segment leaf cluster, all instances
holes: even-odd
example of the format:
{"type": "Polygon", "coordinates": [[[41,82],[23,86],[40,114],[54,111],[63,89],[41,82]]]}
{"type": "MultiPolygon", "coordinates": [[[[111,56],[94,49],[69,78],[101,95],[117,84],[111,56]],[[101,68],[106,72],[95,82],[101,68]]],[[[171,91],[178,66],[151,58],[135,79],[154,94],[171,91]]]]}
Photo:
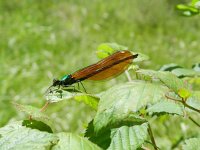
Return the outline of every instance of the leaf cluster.
{"type": "MultiPolygon", "coordinates": [[[[133,65],[128,69],[131,74],[131,81],[124,83],[118,84],[110,88],[103,92],[96,94],[88,94],[77,90],[65,89],[54,90],[46,95],[47,103],[52,105],[64,101],[75,101],[83,103],[88,106],[96,112],[95,116],[87,126],[84,134],[79,134],[63,132],[57,132],[54,128],[53,120],[50,120],[46,114],[39,109],[31,106],[14,103],[17,109],[24,112],[29,116],[29,120],[25,119],[26,120],[11,123],[0,129],[0,147],[4,149],[64,149],[109,149],[107,150],[124,149],[130,150],[139,149],[159,149],[159,143],[157,143],[154,133],[158,132],[159,128],[161,134],[163,126],[158,124],[156,129],[151,127],[155,127],[156,120],[159,120],[164,123],[168,119],[175,117],[179,118],[185,118],[194,123],[197,128],[199,128],[200,124],[192,117],[200,113],[200,91],[193,90],[192,84],[185,79],[189,75],[191,79],[199,76],[198,70],[189,71],[185,69],[171,65],[158,71],[142,69],[133,65]],[[179,69],[176,73],[172,72],[173,68],[179,69]]],[[[192,138],[187,139],[183,136],[170,145],[169,149],[182,147],[184,149],[195,149],[199,147],[200,139],[200,133],[196,132],[192,138]]],[[[123,49],[127,47],[113,43],[104,43],[99,46],[97,54],[101,58],[103,58],[117,50],[123,49]]],[[[139,57],[133,62],[140,62],[149,58],[143,54],[139,54],[139,57]]],[[[169,124],[173,126],[177,125],[169,124]]],[[[133,53],[138,53],[134,51],[133,53]]]]}

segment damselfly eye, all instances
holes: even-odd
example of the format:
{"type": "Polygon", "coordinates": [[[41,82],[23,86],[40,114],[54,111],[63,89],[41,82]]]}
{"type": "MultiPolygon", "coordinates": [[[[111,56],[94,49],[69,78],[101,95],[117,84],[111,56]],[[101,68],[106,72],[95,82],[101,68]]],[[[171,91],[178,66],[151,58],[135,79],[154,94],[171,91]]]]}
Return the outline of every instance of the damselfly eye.
{"type": "Polygon", "coordinates": [[[58,79],[53,79],[53,85],[57,80],[58,79]]]}
{"type": "Polygon", "coordinates": [[[56,86],[60,84],[60,80],[56,79],[53,79],[53,86],[56,86]]]}

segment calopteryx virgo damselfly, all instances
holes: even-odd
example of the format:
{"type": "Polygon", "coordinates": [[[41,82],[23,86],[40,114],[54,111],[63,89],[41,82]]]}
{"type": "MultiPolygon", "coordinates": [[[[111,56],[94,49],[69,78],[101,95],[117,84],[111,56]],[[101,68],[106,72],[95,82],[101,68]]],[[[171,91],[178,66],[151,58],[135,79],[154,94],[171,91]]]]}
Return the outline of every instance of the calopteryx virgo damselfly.
{"type": "Polygon", "coordinates": [[[111,55],[94,64],[91,65],[77,71],[72,74],[66,75],[60,80],[54,79],[53,81],[53,85],[51,86],[58,86],[67,87],[72,85],[72,84],[80,82],[87,79],[92,80],[102,80],[107,79],[120,74],[125,71],[132,62],[133,58],[137,58],[138,54],[133,54],[129,51],[128,50],[124,50],[122,51],[118,51],[111,55]]]}

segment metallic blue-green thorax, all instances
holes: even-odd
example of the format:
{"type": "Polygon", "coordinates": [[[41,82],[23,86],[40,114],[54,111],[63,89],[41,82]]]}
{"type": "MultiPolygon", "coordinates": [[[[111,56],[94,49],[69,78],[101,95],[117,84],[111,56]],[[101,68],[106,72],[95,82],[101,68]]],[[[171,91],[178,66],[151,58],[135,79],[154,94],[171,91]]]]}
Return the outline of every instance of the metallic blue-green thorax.
{"type": "Polygon", "coordinates": [[[74,79],[71,74],[67,75],[66,75],[62,77],[61,81],[61,85],[66,86],[72,85],[72,84],[77,82],[78,81],[74,79]]]}
{"type": "Polygon", "coordinates": [[[70,75],[66,75],[62,77],[61,80],[62,81],[63,81],[67,79],[71,78],[71,76],[70,75]]]}

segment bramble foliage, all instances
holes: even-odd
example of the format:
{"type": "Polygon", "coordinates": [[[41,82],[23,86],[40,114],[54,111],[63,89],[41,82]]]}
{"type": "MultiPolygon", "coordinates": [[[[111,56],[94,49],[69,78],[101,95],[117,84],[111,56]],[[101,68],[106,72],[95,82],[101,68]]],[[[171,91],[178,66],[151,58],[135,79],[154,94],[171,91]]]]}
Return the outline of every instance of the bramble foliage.
{"type": "MultiPolygon", "coordinates": [[[[196,66],[194,70],[182,68],[177,65],[172,64],[163,66],[160,71],[142,69],[133,65],[129,68],[129,74],[132,79],[129,82],[118,84],[110,88],[103,92],[96,94],[89,94],[77,90],[73,90],[69,88],[62,89],[56,89],[46,95],[47,103],[53,105],[62,101],[76,101],[87,105],[97,112],[92,121],[88,124],[84,134],[79,135],[74,133],[58,132],[54,129],[54,123],[51,119],[37,108],[31,106],[14,103],[16,109],[25,113],[30,116],[29,120],[26,119],[22,121],[13,122],[1,128],[0,129],[0,147],[4,149],[57,149],[61,150],[64,149],[107,149],[111,150],[120,149],[130,149],[132,150],[140,148],[158,149],[160,147],[160,143],[156,139],[156,130],[160,130],[160,134],[164,131],[162,123],[173,118],[174,116],[180,119],[185,118],[191,121],[199,128],[200,126],[197,120],[200,112],[200,91],[194,90],[190,81],[200,77],[200,75],[196,66]],[[150,127],[155,123],[155,119],[159,120],[157,125],[157,129],[150,127]]],[[[199,140],[200,134],[198,129],[193,135],[177,137],[179,138],[174,137],[176,142],[171,144],[165,149],[178,148],[183,147],[183,149],[194,149],[199,147],[199,140]]],[[[115,43],[103,43],[98,48],[98,57],[103,58],[117,50],[121,50],[121,48],[128,48],[125,46],[119,45],[115,43]]],[[[143,54],[139,54],[139,57],[132,61],[135,63],[146,60],[148,57],[143,54]]],[[[174,124],[171,122],[171,130],[179,126],[178,124],[174,124]]],[[[134,51],[133,53],[138,53],[134,51]]],[[[177,135],[179,134],[177,130],[177,135]]]]}
{"type": "Polygon", "coordinates": [[[176,7],[176,8],[180,13],[181,15],[189,17],[195,15],[199,14],[200,10],[200,1],[198,0],[191,0],[191,2],[187,4],[178,4],[176,7]]]}

